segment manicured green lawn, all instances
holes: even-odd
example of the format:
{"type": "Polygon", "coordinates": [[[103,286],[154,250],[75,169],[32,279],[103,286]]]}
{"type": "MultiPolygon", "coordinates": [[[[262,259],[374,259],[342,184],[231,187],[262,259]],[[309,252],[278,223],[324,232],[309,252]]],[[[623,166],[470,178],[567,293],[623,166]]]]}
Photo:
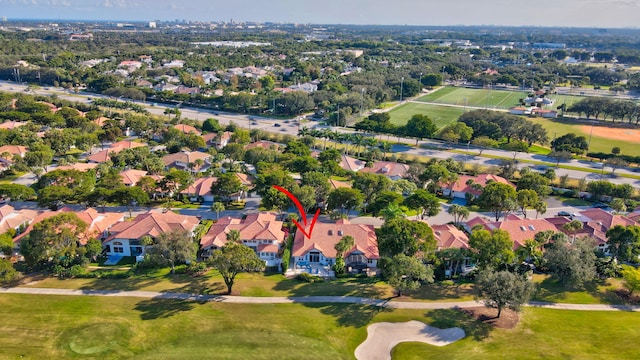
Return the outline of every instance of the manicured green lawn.
{"type": "Polygon", "coordinates": [[[355,305],[333,304],[250,304],[200,303],[177,300],[2,294],[0,298],[3,320],[0,324],[0,346],[3,358],[52,359],[124,359],[129,358],[146,359],[353,359],[353,351],[366,337],[366,325],[380,321],[397,322],[418,320],[440,328],[459,326],[465,330],[467,337],[459,342],[443,347],[412,343],[399,344],[393,351],[393,359],[483,359],[632,359],[637,357],[637,345],[640,340],[639,314],[628,312],[582,312],[527,308],[521,315],[521,323],[513,330],[493,329],[456,310],[392,310],[355,305]]]}
{"type": "MultiPolygon", "coordinates": [[[[390,298],[393,294],[392,289],[385,283],[375,278],[356,279],[352,278],[347,278],[319,283],[309,283],[287,278],[280,274],[239,274],[233,288],[233,295],[265,297],[270,296],[304,296],[321,295],[354,296],[377,298],[390,298]]],[[[77,289],[127,290],[161,291],[206,294],[226,294],[226,288],[223,280],[215,270],[210,271],[206,276],[194,277],[182,274],[170,275],[168,269],[155,270],[140,271],[135,275],[126,279],[100,278],[86,279],[81,278],[61,280],[53,277],[49,277],[34,283],[31,287],[77,289]]]]}
{"type": "MultiPolygon", "coordinates": [[[[490,89],[472,89],[456,87],[446,87],[419,98],[418,101],[453,105],[477,107],[493,109],[507,109],[519,105],[519,99],[523,99],[527,96],[528,92],[490,89]]],[[[553,105],[549,106],[550,109],[554,109],[561,104],[566,103],[567,107],[583,99],[583,96],[571,95],[558,95],[552,94],[547,97],[555,101],[553,105]]]]}
{"type": "Polygon", "coordinates": [[[623,302],[614,292],[614,290],[620,288],[621,284],[619,279],[608,279],[602,282],[589,285],[583,290],[568,290],[562,285],[551,279],[546,275],[534,275],[534,280],[537,284],[537,290],[532,300],[562,303],[591,304],[622,304],[623,302]]]}
{"type": "Polygon", "coordinates": [[[444,327],[459,324],[468,324],[467,328],[474,329],[473,335],[453,344],[443,347],[438,347],[415,343],[403,343],[394,348],[393,359],[509,359],[634,359],[638,357],[637,343],[640,339],[640,327],[635,326],[640,319],[640,314],[629,312],[594,312],[568,311],[526,308],[521,315],[521,322],[516,328],[509,330],[494,330],[470,321],[463,316],[453,314],[453,310],[436,310],[427,314],[433,325],[444,327]]]}
{"type": "Polygon", "coordinates": [[[396,125],[404,125],[414,114],[426,114],[439,128],[457,120],[461,114],[465,112],[465,108],[452,107],[427,104],[422,104],[414,102],[409,102],[392,109],[389,113],[391,117],[391,122],[396,125]]]}

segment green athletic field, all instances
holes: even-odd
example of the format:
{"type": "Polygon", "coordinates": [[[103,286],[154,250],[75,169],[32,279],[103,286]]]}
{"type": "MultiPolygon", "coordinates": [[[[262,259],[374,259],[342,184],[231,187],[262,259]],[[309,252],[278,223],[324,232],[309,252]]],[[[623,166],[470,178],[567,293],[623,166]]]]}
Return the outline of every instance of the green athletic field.
{"type": "Polygon", "coordinates": [[[404,125],[414,114],[426,114],[438,127],[442,127],[458,119],[461,114],[465,112],[464,108],[427,104],[423,104],[415,102],[409,102],[392,109],[389,113],[391,117],[391,122],[396,125],[404,125]]]}

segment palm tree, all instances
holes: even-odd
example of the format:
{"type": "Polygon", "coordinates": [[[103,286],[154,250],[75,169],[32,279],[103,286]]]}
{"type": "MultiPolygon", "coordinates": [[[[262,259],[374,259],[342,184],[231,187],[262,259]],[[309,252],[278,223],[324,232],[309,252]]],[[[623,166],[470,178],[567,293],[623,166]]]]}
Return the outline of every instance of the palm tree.
{"type": "Polygon", "coordinates": [[[231,242],[240,243],[240,232],[237,230],[230,230],[229,233],[227,233],[226,237],[227,241],[231,242]]]}
{"type": "Polygon", "coordinates": [[[538,214],[545,214],[547,209],[547,203],[543,201],[538,201],[534,206],[535,211],[536,209],[536,219],[538,218],[538,214]]]}
{"type": "Polygon", "coordinates": [[[195,172],[199,172],[199,171],[204,164],[204,161],[201,159],[195,159],[193,163],[193,166],[195,170],[195,172]]]}
{"type": "Polygon", "coordinates": [[[537,266],[539,266],[542,259],[542,255],[541,244],[534,240],[530,239],[531,240],[526,240],[524,244],[516,251],[518,258],[520,262],[527,261],[532,263],[537,266]]]}
{"type": "Polygon", "coordinates": [[[388,142],[379,142],[380,146],[384,153],[383,157],[383,161],[387,159],[387,152],[391,151],[392,147],[388,142]]]}
{"type": "Polygon", "coordinates": [[[448,208],[447,212],[454,217],[454,222],[457,226],[463,219],[467,219],[469,217],[470,213],[469,209],[463,206],[455,204],[453,204],[448,208]]]}
{"type": "Polygon", "coordinates": [[[386,221],[384,222],[391,220],[399,218],[406,217],[403,211],[399,205],[392,203],[385,207],[387,208],[382,209],[380,213],[381,217],[386,221]]]}
{"type": "Polygon", "coordinates": [[[353,247],[355,243],[355,241],[353,237],[349,235],[345,235],[347,236],[344,236],[338,241],[334,247],[336,251],[337,252],[336,257],[342,257],[346,251],[353,247]]]}
{"type": "Polygon", "coordinates": [[[571,242],[573,243],[575,240],[576,233],[583,228],[583,224],[581,221],[577,220],[573,220],[563,225],[563,229],[572,235],[571,242]]]}
{"type": "Polygon", "coordinates": [[[219,219],[219,214],[221,211],[225,211],[226,209],[223,203],[221,202],[213,202],[211,210],[215,212],[216,212],[216,219],[219,219]]]}

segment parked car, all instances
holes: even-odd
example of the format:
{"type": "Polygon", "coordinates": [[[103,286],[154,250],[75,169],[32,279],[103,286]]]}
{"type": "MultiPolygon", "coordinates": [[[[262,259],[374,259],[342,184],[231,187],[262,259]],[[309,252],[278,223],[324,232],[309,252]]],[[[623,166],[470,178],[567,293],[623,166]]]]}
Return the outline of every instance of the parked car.
{"type": "Polygon", "coordinates": [[[568,217],[572,216],[572,214],[566,211],[561,211],[557,213],[557,216],[564,216],[568,217]]]}
{"type": "Polygon", "coordinates": [[[272,126],[277,127],[281,127],[281,124],[277,123],[276,123],[272,126]]]}

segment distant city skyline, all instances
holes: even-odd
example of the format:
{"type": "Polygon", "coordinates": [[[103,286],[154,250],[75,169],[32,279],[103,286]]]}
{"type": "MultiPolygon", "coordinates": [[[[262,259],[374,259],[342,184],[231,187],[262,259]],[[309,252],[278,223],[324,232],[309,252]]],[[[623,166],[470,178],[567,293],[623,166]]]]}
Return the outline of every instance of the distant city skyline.
{"type": "Polygon", "coordinates": [[[640,12],[640,0],[539,0],[532,2],[501,0],[397,0],[393,1],[379,0],[259,0],[237,0],[233,1],[207,0],[189,0],[185,1],[165,0],[0,0],[0,16],[10,19],[149,21],[160,20],[164,21],[179,20],[202,21],[239,21],[333,24],[427,25],[493,25],[516,26],[554,26],[611,28],[638,27],[637,17],[640,12]]]}

